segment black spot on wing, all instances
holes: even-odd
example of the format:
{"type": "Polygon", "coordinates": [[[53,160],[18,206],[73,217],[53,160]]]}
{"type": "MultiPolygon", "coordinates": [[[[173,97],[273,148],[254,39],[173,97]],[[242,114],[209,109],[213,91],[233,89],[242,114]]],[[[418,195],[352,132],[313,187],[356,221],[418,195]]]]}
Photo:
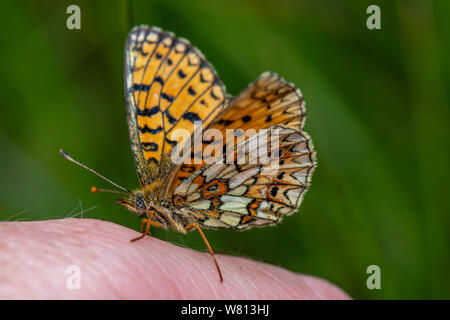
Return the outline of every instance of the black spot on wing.
{"type": "Polygon", "coordinates": [[[146,151],[157,151],[159,147],[158,144],[151,142],[142,142],[141,144],[143,149],[146,151]]]}
{"type": "Polygon", "coordinates": [[[159,106],[156,106],[150,109],[146,109],[142,110],[138,108],[137,113],[138,115],[143,116],[151,116],[159,112],[160,112],[160,110],[159,106]]]}
{"type": "Polygon", "coordinates": [[[165,113],[167,117],[170,124],[172,124],[176,123],[177,120],[169,113],[169,110],[166,110],[165,113]]]}
{"type": "Polygon", "coordinates": [[[179,142],[175,141],[174,141],[167,138],[165,138],[165,141],[171,145],[174,146],[179,142]]]}
{"type": "Polygon", "coordinates": [[[203,83],[210,82],[208,80],[204,78],[203,73],[200,73],[200,81],[203,83]]]}
{"type": "Polygon", "coordinates": [[[146,56],[150,53],[143,50],[143,43],[136,43],[131,49],[131,51],[135,52],[139,52],[142,56],[146,56]]]}
{"type": "Polygon", "coordinates": [[[160,83],[163,87],[164,85],[164,81],[161,77],[157,76],[154,80],[154,81],[160,83]]]}
{"type": "Polygon", "coordinates": [[[163,92],[161,94],[161,98],[162,98],[168,101],[168,102],[172,102],[174,101],[174,97],[167,94],[163,92]]]}
{"type": "Polygon", "coordinates": [[[149,157],[151,158],[146,159],[148,163],[153,163],[157,165],[159,165],[159,161],[155,158],[153,157],[149,157]]]}
{"type": "Polygon", "coordinates": [[[150,85],[143,84],[139,84],[135,83],[132,87],[133,91],[141,91],[148,92],[150,88],[150,85]]]}
{"type": "Polygon", "coordinates": [[[228,126],[234,122],[233,120],[221,119],[218,122],[217,120],[217,124],[221,124],[222,126],[222,124],[226,126],[228,126]]]}
{"type": "Polygon", "coordinates": [[[187,75],[180,69],[179,68],[178,73],[179,78],[185,78],[187,75]]]}
{"type": "Polygon", "coordinates": [[[278,187],[276,186],[275,186],[271,188],[270,193],[272,197],[276,197],[278,191],[278,187]]]}
{"type": "Polygon", "coordinates": [[[251,121],[251,116],[247,115],[243,117],[242,116],[242,121],[246,123],[250,121],[251,121]]]}
{"type": "Polygon", "coordinates": [[[143,127],[139,127],[139,131],[142,133],[147,133],[156,134],[162,131],[163,130],[161,126],[158,126],[158,127],[154,129],[150,128],[146,125],[143,127]]]}
{"type": "Polygon", "coordinates": [[[214,90],[210,90],[210,96],[215,100],[219,100],[220,98],[214,94],[214,90]]]}
{"type": "Polygon", "coordinates": [[[185,112],[187,113],[183,114],[183,119],[189,120],[190,122],[194,123],[194,121],[202,121],[201,119],[196,113],[192,112],[185,112]]]}
{"type": "Polygon", "coordinates": [[[195,94],[196,96],[196,91],[191,87],[193,86],[189,86],[188,91],[189,94],[194,96],[195,94]]]}

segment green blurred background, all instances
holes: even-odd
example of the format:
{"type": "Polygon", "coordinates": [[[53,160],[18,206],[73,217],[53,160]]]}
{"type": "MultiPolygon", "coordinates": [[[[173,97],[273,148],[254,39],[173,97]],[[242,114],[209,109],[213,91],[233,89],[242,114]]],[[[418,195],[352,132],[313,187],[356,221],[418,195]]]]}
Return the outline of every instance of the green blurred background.
{"type": "MultiPolygon", "coordinates": [[[[104,1],[10,1],[2,3],[0,18],[0,93],[2,109],[0,117],[0,221],[38,220],[74,216],[112,221],[139,230],[139,219],[115,203],[113,195],[89,193],[90,185],[109,187],[105,182],[61,158],[57,151],[62,146],[76,158],[128,188],[135,188],[138,184],[128,139],[123,84],[123,47],[127,32],[136,24],[156,25],[189,39],[214,65],[231,94],[236,95],[265,70],[275,71],[301,88],[307,102],[306,131],[311,135],[318,153],[319,164],[299,214],[287,218],[278,226],[245,231],[206,231],[208,238],[217,252],[244,256],[328,279],[340,286],[354,298],[383,299],[450,298],[449,142],[450,44],[450,1],[315,1],[260,1],[104,1]],[[72,3],[81,7],[81,30],[68,30],[66,9],[72,3]],[[381,7],[381,30],[368,30],[366,9],[372,3],[381,7]],[[367,267],[374,264],[381,267],[381,291],[366,288],[367,267]]],[[[154,229],[156,237],[199,250],[206,250],[198,234],[181,235],[154,229]]]]}

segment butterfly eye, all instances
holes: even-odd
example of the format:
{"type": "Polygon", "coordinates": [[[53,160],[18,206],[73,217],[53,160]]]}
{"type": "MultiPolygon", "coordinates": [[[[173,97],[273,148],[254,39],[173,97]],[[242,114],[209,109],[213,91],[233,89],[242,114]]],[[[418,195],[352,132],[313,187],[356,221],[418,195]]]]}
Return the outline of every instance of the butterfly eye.
{"type": "Polygon", "coordinates": [[[146,208],[146,206],[145,201],[141,198],[136,198],[136,208],[141,211],[145,210],[146,208]]]}

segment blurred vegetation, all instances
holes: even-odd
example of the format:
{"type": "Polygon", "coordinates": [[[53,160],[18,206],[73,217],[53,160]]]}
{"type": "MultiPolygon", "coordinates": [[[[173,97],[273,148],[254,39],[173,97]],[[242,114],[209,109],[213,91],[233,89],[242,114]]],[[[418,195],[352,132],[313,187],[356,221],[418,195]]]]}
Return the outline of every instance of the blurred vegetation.
{"type": "MultiPolygon", "coordinates": [[[[450,271],[449,165],[450,1],[317,1],[313,0],[241,1],[105,1],[10,1],[2,3],[0,18],[0,91],[2,110],[0,118],[0,220],[36,220],[77,216],[84,210],[83,217],[103,219],[138,229],[139,219],[115,203],[113,195],[89,193],[90,185],[107,186],[103,181],[61,158],[57,151],[62,146],[75,157],[114,180],[130,188],[138,185],[128,139],[123,86],[123,48],[126,35],[133,25],[143,24],[156,25],[188,39],[201,50],[214,65],[231,94],[236,95],[265,70],[275,71],[301,88],[307,102],[308,117],[305,130],[312,136],[320,163],[299,213],[287,218],[278,226],[241,232],[227,231],[206,231],[207,235],[217,252],[246,256],[300,272],[323,277],[339,285],[355,298],[450,298],[450,271]],[[366,29],[366,9],[371,3],[381,6],[382,30],[366,29]],[[81,30],[68,31],[66,7],[77,3],[81,9],[81,30]],[[381,290],[368,291],[366,268],[373,264],[381,266],[381,290]]],[[[155,236],[199,250],[206,250],[198,234],[180,235],[155,229],[155,236]]]]}

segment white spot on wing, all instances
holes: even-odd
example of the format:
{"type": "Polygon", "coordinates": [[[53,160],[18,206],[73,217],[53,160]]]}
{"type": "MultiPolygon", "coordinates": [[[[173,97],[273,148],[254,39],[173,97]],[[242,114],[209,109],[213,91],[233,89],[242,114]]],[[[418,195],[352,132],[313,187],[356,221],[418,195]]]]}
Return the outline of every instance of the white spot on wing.
{"type": "Polygon", "coordinates": [[[150,32],[147,37],[147,41],[152,42],[157,42],[158,40],[158,34],[154,32],[150,32]]]}
{"type": "Polygon", "coordinates": [[[232,226],[236,226],[238,225],[240,221],[240,217],[239,215],[235,215],[230,213],[223,213],[221,216],[221,220],[225,223],[232,226]]]}
{"type": "Polygon", "coordinates": [[[238,187],[233,189],[227,193],[228,195],[241,196],[245,194],[247,190],[247,187],[244,185],[242,185],[238,187]]]}
{"type": "Polygon", "coordinates": [[[219,220],[213,218],[209,218],[209,219],[203,222],[203,225],[214,228],[225,227],[227,226],[219,220]]]}
{"type": "Polygon", "coordinates": [[[145,34],[143,31],[139,33],[137,40],[140,42],[142,42],[144,40],[145,34]]]}
{"type": "Polygon", "coordinates": [[[217,175],[226,165],[227,164],[213,164],[203,172],[203,176],[205,176],[205,182],[209,182],[214,179],[217,175]]]}
{"type": "Polygon", "coordinates": [[[291,204],[291,205],[295,206],[297,201],[297,200],[300,196],[301,189],[299,188],[297,189],[292,189],[287,191],[287,196],[291,204]]]}
{"type": "Polygon", "coordinates": [[[239,173],[235,175],[230,179],[229,186],[232,189],[236,188],[238,186],[246,181],[246,180],[259,173],[259,168],[257,167],[253,167],[255,168],[248,169],[239,173]]]}
{"type": "Polygon", "coordinates": [[[197,209],[201,209],[205,210],[209,209],[211,201],[209,200],[203,200],[195,202],[189,204],[190,207],[197,209]]]}
{"type": "Polygon", "coordinates": [[[221,210],[235,212],[243,214],[247,214],[247,205],[253,200],[250,198],[235,196],[225,195],[220,198],[223,203],[220,207],[221,210]]]}

